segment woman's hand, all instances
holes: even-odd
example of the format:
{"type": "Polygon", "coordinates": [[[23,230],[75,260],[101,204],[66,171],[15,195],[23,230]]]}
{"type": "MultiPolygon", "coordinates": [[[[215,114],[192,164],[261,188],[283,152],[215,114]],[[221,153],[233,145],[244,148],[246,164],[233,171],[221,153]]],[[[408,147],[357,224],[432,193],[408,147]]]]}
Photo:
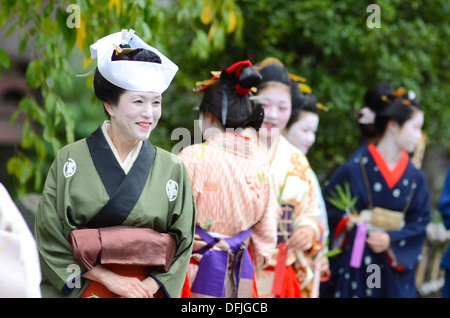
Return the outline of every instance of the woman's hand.
{"type": "Polygon", "coordinates": [[[141,282],[143,283],[147,286],[152,294],[153,295],[155,295],[157,291],[158,291],[161,286],[160,285],[155,279],[151,277],[147,277],[141,282]]]}
{"type": "Polygon", "coordinates": [[[345,228],[347,232],[350,232],[354,226],[355,224],[355,222],[350,218],[348,218],[347,222],[346,220],[345,228]]]}
{"type": "Polygon", "coordinates": [[[116,294],[122,297],[127,298],[153,298],[153,294],[150,288],[145,284],[138,279],[133,277],[121,276],[107,269],[100,265],[94,266],[94,268],[83,275],[85,278],[96,281],[104,285],[107,289],[116,294]]]}
{"type": "Polygon", "coordinates": [[[373,252],[378,253],[384,252],[388,250],[390,246],[390,238],[388,234],[384,232],[370,232],[366,240],[366,242],[369,247],[373,252]]]}
{"type": "Polygon", "coordinates": [[[289,248],[296,250],[306,251],[312,248],[314,241],[315,236],[315,232],[313,228],[311,226],[305,225],[307,226],[302,226],[297,229],[291,236],[287,241],[286,244],[289,248]]]}

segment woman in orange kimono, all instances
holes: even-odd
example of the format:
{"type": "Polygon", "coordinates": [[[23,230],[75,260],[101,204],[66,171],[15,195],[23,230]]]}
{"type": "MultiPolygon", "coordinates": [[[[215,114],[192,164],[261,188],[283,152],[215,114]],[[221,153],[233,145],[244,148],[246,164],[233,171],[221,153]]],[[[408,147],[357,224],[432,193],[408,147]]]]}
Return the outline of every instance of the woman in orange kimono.
{"type": "Polygon", "coordinates": [[[186,289],[190,288],[193,297],[222,297],[231,298],[256,296],[253,279],[255,270],[265,265],[276,244],[276,231],[277,203],[266,170],[257,163],[257,147],[251,139],[241,134],[243,128],[250,127],[258,131],[263,118],[263,111],[260,105],[250,101],[251,88],[260,82],[261,77],[249,61],[242,61],[234,64],[209,80],[199,84],[205,93],[200,108],[200,123],[205,142],[187,147],[180,152],[180,156],[184,162],[190,176],[196,207],[196,238],[188,271],[189,284],[185,284],[186,289]]]}

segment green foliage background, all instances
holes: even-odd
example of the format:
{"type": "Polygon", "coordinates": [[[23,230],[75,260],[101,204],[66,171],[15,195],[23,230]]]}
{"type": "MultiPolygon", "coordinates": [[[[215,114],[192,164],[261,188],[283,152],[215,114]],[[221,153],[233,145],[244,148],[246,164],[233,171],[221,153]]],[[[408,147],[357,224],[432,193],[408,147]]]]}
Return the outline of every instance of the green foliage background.
{"type": "MultiPolygon", "coordinates": [[[[164,53],[180,67],[172,85],[163,95],[163,116],[151,138],[153,143],[170,151],[180,141],[171,139],[172,130],[185,126],[193,133],[196,114],[190,110],[201,100],[192,90],[196,81],[210,78],[210,70],[219,70],[238,60],[249,59],[255,64],[268,56],[278,57],[292,73],[305,77],[320,101],[331,110],[320,113],[320,125],[316,143],[307,155],[321,182],[356,149],[360,143],[358,128],[355,121],[365,91],[373,82],[384,81],[414,90],[420,99],[426,115],[425,130],[431,143],[448,148],[450,108],[446,104],[450,100],[449,71],[450,7],[446,0],[379,1],[331,0],[297,1],[273,0],[252,0],[106,1],[81,0],[77,1],[25,1],[3,0],[0,5],[0,28],[12,17],[19,19],[7,34],[19,27],[21,35],[21,51],[25,50],[27,41],[32,41],[38,53],[28,66],[26,72],[28,87],[40,90],[43,99],[27,97],[21,100],[19,110],[27,115],[21,149],[8,163],[8,171],[15,179],[18,194],[41,191],[49,167],[56,153],[63,145],[88,136],[104,118],[101,104],[93,94],[92,77],[78,78],[73,75],[84,73],[95,67],[95,62],[88,63],[90,45],[103,36],[120,30],[132,28],[146,41],[164,53]],[[371,13],[366,10],[371,2],[380,6],[381,28],[369,28],[366,22],[371,13]],[[66,23],[72,12],[65,11],[69,4],[79,4],[82,28],[69,28],[66,23]]],[[[9,60],[4,50],[0,49],[0,68],[9,68],[9,60]]]]}

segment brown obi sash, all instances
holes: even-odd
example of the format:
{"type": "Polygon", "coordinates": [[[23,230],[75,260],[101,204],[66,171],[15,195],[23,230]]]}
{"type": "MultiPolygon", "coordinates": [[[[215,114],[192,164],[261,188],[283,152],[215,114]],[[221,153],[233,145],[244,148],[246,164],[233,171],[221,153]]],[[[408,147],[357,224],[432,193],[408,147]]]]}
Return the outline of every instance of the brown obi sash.
{"type": "Polygon", "coordinates": [[[138,228],[127,226],[115,226],[95,229],[81,229],[75,230],[70,233],[70,239],[73,249],[73,256],[75,261],[90,270],[98,263],[105,265],[117,264],[120,265],[136,265],[158,267],[165,272],[168,271],[177,248],[175,240],[168,233],[160,233],[149,228],[138,228]]]}

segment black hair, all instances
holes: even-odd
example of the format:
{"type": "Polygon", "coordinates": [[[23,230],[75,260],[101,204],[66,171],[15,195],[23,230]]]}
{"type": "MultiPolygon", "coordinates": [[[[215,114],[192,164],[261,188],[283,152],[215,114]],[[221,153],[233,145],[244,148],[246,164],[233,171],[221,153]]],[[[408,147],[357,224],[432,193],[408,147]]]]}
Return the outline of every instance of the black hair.
{"type": "Polygon", "coordinates": [[[375,129],[378,135],[382,136],[384,133],[390,120],[394,120],[396,122],[401,126],[407,121],[412,118],[414,113],[421,110],[420,103],[412,101],[406,97],[401,96],[396,98],[382,111],[377,114],[375,120],[375,129]]]}
{"type": "Polygon", "coordinates": [[[240,95],[236,89],[237,84],[246,89],[250,89],[257,86],[261,81],[262,77],[258,71],[252,67],[248,66],[242,68],[237,79],[234,73],[228,74],[223,70],[219,81],[205,88],[203,98],[199,108],[203,112],[208,112],[215,116],[223,124],[222,111],[222,107],[224,100],[224,93],[226,94],[227,112],[224,128],[240,128],[253,127],[258,131],[264,119],[264,111],[261,105],[255,101],[250,100],[251,93],[248,95],[240,95]]]}
{"type": "Polygon", "coordinates": [[[301,103],[301,107],[293,107],[291,115],[288,122],[287,123],[285,128],[288,129],[298,120],[301,113],[302,112],[310,112],[318,115],[317,99],[315,95],[311,93],[306,93],[308,94],[302,94],[300,103],[301,103]]]}
{"type": "MultiPolygon", "coordinates": [[[[378,82],[369,87],[363,97],[364,105],[376,114],[384,110],[389,104],[392,100],[392,95],[395,90],[389,83],[383,82],[378,82]]],[[[370,124],[366,124],[358,123],[359,127],[361,131],[363,138],[374,140],[379,137],[377,130],[375,127],[374,123],[370,124]]]]}
{"type": "Polygon", "coordinates": [[[259,71],[262,77],[261,83],[257,86],[258,91],[263,89],[268,86],[272,82],[278,82],[284,84],[288,87],[291,87],[292,80],[291,79],[288,72],[285,67],[278,64],[268,64],[261,68],[259,71]]]}
{"type": "Polygon", "coordinates": [[[401,126],[408,120],[411,118],[414,111],[421,109],[419,101],[416,99],[415,95],[410,97],[409,93],[400,96],[396,96],[396,90],[389,84],[382,81],[371,86],[364,95],[364,104],[375,113],[375,124],[359,124],[359,126],[366,138],[373,139],[381,137],[384,133],[389,120],[394,120],[401,126]]]}
{"type": "MultiPolygon", "coordinates": [[[[100,101],[115,105],[118,103],[120,97],[126,90],[113,84],[103,77],[97,67],[95,70],[93,85],[95,94],[100,101]]],[[[137,61],[141,61],[157,63],[161,64],[161,60],[159,56],[155,53],[151,51],[143,49],[137,49],[125,54],[125,52],[117,54],[115,49],[111,58],[112,61],[120,60],[137,61]]],[[[127,45],[120,45],[121,48],[126,49],[130,47],[127,45]]],[[[104,107],[105,114],[109,120],[110,116],[104,107]]]]}
{"type": "Polygon", "coordinates": [[[391,98],[395,90],[390,84],[384,82],[380,82],[371,86],[366,92],[364,96],[364,100],[365,106],[369,107],[373,111],[376,113],[381,111],[385,109],[388,105],[391,98]]]}

